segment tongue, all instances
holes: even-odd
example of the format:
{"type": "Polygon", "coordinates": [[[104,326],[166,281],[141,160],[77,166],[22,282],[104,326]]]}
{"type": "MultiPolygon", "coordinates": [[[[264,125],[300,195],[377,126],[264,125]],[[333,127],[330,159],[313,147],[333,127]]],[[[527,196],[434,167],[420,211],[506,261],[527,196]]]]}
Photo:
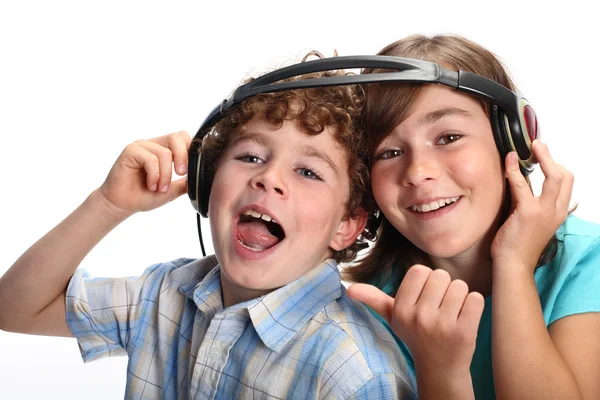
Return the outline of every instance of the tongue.
{"type": "Polygon", "coordinates": [[[258,222],[243,222],[238,225],[238,239],[240,239],[243,244],[256,250],[264,250],[273,246],[280,241],[278,238],[270,233],[264,223],[258,222]]]}

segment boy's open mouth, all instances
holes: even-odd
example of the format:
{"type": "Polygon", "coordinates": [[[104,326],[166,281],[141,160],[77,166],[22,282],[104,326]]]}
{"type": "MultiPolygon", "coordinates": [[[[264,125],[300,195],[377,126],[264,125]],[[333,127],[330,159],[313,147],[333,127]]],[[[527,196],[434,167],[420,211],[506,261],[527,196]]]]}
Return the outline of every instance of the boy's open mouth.
{"type": "Polygon", "coordinates": [[[285,238],[285,234],[282,228],[271,216],[249,209],[242,213],[239,217],[237,229],[237,239],[242,246],[252,251],[259,252],[270,248],[274,246],[285,238]]]}

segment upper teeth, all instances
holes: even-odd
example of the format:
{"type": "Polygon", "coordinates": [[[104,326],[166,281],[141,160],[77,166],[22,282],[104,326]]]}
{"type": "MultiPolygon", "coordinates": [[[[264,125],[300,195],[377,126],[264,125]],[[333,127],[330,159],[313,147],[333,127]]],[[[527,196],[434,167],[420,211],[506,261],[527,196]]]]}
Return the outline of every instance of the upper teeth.
{"type": "Polygon", "coordinates": [[[456,202],[460,197],[453,197],[451,198],[436,200],[426,204],[416,205],[412,205],[411,208],[414,211],[423,212],[427,212],[436,210],[448,204],[456,202]]]}
{"type": "Polygon", "coordinates": [[[256,211],[248,209],[242,214],[245,215],[252,216],[252,217],[261,219],[267,221],[267,222],[272,221],[276,223],[276,222],[273,218],[266,214],[262,214],[256,211]]]}

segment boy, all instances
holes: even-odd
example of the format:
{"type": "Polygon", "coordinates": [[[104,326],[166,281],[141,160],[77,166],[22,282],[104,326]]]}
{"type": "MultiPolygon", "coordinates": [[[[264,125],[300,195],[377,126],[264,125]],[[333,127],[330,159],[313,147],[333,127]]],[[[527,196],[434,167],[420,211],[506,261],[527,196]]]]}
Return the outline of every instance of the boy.
{"type": "MultiPolygon", "coordinates": [[[[157,208],[182,195],[186,188],[185,178],[171,182],[171,169],[185,176],[190,138],[183,132],[130,144],[120,155],[102,186],[91,194],[80,207],[21,256],[0,280],[0,328],[9,331],[77,337],[84,361],[125,353],[129,356],[126,398],[415,398],[414,390],[405,371],[406,365],[391,335],[364,307],[346,297],[336,263],[353,260],[362,244],[361,234],[365,226],[367,171],[362,159],[364,143],[355,124],[362,102],[361,91],[349,85],[260,95],[249,99],[218,123],[213,133],[204,138],[202,153],[209,165],[215,165],[209,203],[209,215],[215,255],[198,260],[182,259],[149,267],[141,277],[89,280],[76,268],[84,257],[107,233],[135,212],[157,208]]],[[[303,79],[342,73],[329,73],[306,75],[303,79]]]]}

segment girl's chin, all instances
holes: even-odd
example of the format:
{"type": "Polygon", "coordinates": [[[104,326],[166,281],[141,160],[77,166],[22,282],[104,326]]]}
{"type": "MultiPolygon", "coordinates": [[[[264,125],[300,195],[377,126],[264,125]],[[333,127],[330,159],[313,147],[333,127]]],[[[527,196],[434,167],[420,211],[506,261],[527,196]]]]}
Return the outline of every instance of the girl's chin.
{"type": "Polygon", "coordinates": [[[423,251],[433,258],[444,259],[448,259],[453,258],[465,253],[468,250],[469,246],[462,245],[457,243],[455,244],[440,240],[436,243],[426,243],[418,247],[423,251]]]}

